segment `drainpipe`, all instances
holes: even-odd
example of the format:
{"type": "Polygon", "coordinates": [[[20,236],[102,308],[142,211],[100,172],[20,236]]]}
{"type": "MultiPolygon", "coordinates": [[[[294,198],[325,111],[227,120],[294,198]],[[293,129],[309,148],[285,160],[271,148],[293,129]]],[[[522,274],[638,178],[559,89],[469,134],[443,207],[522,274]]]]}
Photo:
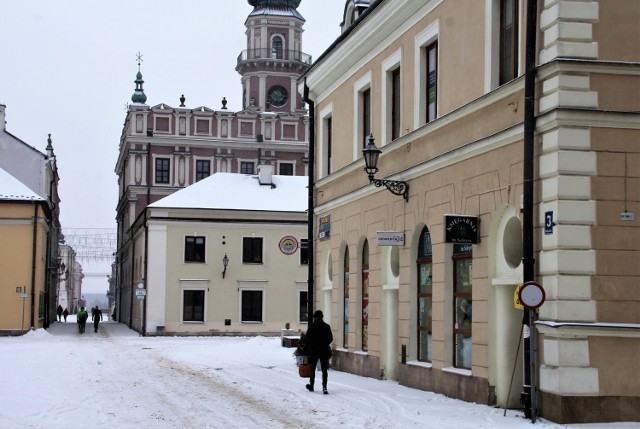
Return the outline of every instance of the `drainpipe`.
{"type": "MultiPolygon", "coordinates": [[[[30,327],[33,329],[35,325],[35,284],[36,272],[37,238],[38,207],[34,200],[32,199],[34,209],[33,222],[32,254],[32,261],[31,284],[31,294],[30,317],[30,327]]],[[[47,275],[48,267],[45,267],[45,275],[47,275]]]]}
{"type": "MultiPolygon", "coordinates": [[[[144,215],[144,236],[145,240],[144,249],[144,270],[143,272],[145,288],[148,294],[149,289],[147,272],[148,270],[148,235],[147,214],[148,208],[145,208],[144,215]]],[[[142,332],[142,336],[146,336],[146,323],[147,307],[148,295],[143,298],[144,301],[143,306],[143,313],[141,316],[142,321],[141,328],[142,332]]],[[[147,206],[149,203],[147,201],[147,206]]]]}
{"type": "MultiPolygon", "coordinates": [[[[528,0],[527,5],[525,68],[525,85],[524,94],[525,98],[524,115],[523,204],[523,282],[534,281],[534,249],[533,236],[534,224],[533,220],[534,164],[535,101],[536,47],[537,25],[537,0],[528,0]]],[[[533,321],[534,310],[528,309],[524,313],[523,330],[530,334],[524,338],[524,384],[521,399],[524,404],[525,416],[535,423],[536,419],[536,402],[535,351],[536,347],[533,321]]]]}
{"type": "Polygon", "coordinates": [[[314,213],[314,180],[315,158],[315,103],[309,97],[309,90],[305,77],[304,84],[304,101],[309,105],[309,161],[308,184],[308,277],[308,323],[311,323],[314,310],[314,237],[313,233],[314,213]]]}

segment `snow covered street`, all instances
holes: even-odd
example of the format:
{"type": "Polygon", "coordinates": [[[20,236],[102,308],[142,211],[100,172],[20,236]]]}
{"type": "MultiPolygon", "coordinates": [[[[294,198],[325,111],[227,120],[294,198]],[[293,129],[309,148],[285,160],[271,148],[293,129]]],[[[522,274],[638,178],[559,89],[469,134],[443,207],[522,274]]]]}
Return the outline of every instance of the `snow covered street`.
{"type": "MultiPolygon", "coordinates": [[[[531,428],[531,423],[518,411],[509,411],[503,416],[504,410],[450,399],[440,395],[399,386],[396,382],[375,380],[337,371],[329,372],[329,395],[305,391],[305,379],[298,376],[292,349],[281,347],[280,338],[250,337],[142,337],[122,324],[103,322],[97,334],[89,323],[85,334],[78,334],[74,317],[66,323],[55,322],[48,330],[31,331],[23,337],[0,337],[0,361],[2,369],[0,388],[0,428],[60,428],[76,426],[98,428],[319,428],[332,427],[357,428],[531,428]]],[[[640,427],[637,423],[577,425],[557,425],[540,419],[536,424],[537,428],[616,429],[640,427]]]]}

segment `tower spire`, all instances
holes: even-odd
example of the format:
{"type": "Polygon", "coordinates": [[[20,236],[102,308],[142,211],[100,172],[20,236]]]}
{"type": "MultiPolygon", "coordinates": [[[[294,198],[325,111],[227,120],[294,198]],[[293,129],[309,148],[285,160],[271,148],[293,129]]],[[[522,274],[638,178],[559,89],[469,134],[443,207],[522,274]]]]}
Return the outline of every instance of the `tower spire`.
{"type": "Polygon", "coordinates": [[[142,55],[139,51],[136,56],[137,61],[138,65],[138,72],[136,76],[136,80],[134,81],[136,85],[134,93],[131,98],[132,102],[140,104],[145,104],[147,99],[146,95],[144,93],[143,85],[144,81],[142,78],[141,69],[142,55]]]}

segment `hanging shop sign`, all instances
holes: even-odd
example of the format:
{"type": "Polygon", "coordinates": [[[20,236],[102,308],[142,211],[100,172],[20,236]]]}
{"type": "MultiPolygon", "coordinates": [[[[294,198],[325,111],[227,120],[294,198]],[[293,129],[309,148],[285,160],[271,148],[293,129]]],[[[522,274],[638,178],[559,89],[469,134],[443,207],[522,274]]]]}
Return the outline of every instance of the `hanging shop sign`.
{"type": "Polygon", "coordinates": [[[282,253],[286,255],[292,255],[297,251],[298,247],[298,242],[296,238],[290,235],[288,235],[281,238],[279,242],[279,248],[282,253]]]}
{"type": "Polygon", "coordinates": [[[465,244],[478,244],[480,241],[480,231],[479,227],[480,221],[479,217],[453,214],[444,214],[444,227],[445,243],[465,244]]]}
{"type": "Polygon", "coordinates": [[[330,238],[331,222],[331,215],[327,215],[325,216],[321,216],[319,219],[319,226],[318,239],[322,241],[330,238]]]}
{"type": "Polygon", "coordinates": [[[405,241],[405,237],[403,232],[385,231],[377,231],[377,246],[404,246],[405,241]]]}

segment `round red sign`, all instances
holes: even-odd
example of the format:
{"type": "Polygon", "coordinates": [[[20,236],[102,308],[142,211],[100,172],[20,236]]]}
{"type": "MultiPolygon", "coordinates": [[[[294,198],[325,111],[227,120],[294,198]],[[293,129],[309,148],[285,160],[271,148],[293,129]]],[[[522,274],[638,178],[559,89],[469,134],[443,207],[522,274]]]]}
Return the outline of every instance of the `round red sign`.
{"type": "Polygon", "coordinates": [[[519,294],[519,299],[520,303],[527,308],[532,309],[538,308],[544,303],[545,299],[545,294],[544,290],[540,284],[531,281],[524,283],[520,289],[519,294]]]}

